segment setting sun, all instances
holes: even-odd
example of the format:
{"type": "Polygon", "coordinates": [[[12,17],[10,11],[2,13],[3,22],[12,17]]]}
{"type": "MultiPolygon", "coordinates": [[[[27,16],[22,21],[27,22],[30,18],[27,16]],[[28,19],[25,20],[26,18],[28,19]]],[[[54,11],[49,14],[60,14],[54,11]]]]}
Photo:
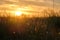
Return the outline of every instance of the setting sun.
{"type": "Polygon", "coordinates": [[[22,12],[18,11],[16,11],[15,14],[15,16],[18,16],[22,15],[22,12]]]}

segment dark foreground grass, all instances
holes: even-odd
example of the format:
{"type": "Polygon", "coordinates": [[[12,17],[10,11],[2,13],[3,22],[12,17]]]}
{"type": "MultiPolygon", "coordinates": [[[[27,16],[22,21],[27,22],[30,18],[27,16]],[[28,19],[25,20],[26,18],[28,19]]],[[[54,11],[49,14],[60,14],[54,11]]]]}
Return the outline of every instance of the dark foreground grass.
{"type": "Polygon", "coordinates": [[[22,18],[24,19],[17,18],[13,18],[7,17],[9,18],[1,17],[0,18],[0,40],[60,40],[60,17],[55,17],[41,18],[22,18]]]}

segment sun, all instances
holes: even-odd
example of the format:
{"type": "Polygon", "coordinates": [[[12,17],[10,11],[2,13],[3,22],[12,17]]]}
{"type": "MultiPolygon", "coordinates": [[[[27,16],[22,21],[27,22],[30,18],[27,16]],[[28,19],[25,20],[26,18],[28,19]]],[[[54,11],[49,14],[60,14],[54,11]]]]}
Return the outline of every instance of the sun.
{"type": "Polygon", "coordinates": [[[15,14],[15,16],[21,16],[22,14],[22,12],[18,11],[16,11],[15,14]]]}

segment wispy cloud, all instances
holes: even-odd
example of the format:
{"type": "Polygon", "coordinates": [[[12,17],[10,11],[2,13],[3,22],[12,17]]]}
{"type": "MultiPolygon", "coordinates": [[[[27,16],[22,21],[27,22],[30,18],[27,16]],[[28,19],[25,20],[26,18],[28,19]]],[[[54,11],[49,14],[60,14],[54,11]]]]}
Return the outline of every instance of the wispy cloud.
{"type": "MultiPolygon", "coordinates": [[[[15,4],[20,5],[30,5],[41,6],[45,6],[52,7],[53,5],[53,0],[0,0],[0,5],[3,4],[13,4],[17,5],[15,4]]],[[[55,4],[56,7],[58,5],[59,7],[60,1],[60,0],[56,0],[58,1],[54,0],[55,4]]]]}
{"type": "MultiPolygon", "coordinates": [[[[33,9],[31,10],[23,10],[25,11],[33,13],[38,13],[44,9],[51,8],[53,8],[53,0],[0,0],[0,10],[3,10],[1,9],[2,7],[4,11],[5,7],[6,9],[11,8],[11,10],[17,7],[27,7],[33,9]]],[[[54,4],[55,8],[56,8],[60,9],[60,0],[54,0],[54,4]]]]}

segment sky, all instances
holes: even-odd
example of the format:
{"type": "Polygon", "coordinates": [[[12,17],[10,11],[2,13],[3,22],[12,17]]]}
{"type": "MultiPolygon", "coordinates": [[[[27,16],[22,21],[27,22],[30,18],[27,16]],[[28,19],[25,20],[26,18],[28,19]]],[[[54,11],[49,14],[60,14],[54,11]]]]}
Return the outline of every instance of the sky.
{"type": "MultiPolygon", "coordinates": [[[[53,8],[53,0],[0,0],[0,15],[2,11],[3,14],[3,10],[16,10],[16,8],[22,8],[19,10],[21,10],[28,12],[32,12],[29,14],[34,13],[38,13],[42,11],[44,9],[51,8],[49,9],[53,8]]],[[[54,0],[54,9],[60,9],[60,0],[54,0]]]]}

